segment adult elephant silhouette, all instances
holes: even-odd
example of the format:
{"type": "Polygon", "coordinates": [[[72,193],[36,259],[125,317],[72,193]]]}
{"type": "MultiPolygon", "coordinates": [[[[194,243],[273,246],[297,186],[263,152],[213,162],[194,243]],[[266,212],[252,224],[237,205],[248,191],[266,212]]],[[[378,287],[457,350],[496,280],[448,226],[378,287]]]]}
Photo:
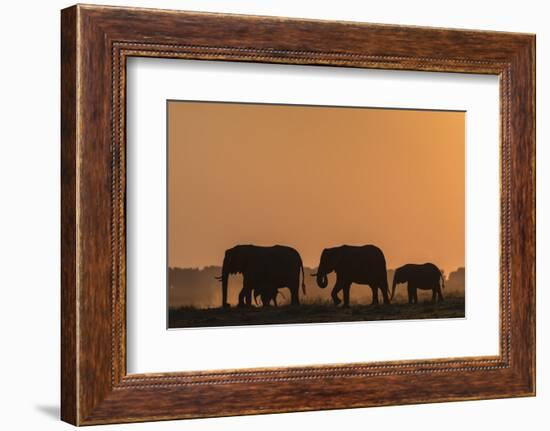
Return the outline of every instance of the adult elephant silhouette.
{"type": "MultiPolygon", "coordinates": [[[[239,306],[251,305],[252,291],[261,293],[263,289],[271,291],[287,287],[290,291],[292,305],[299,305],[300,270],[302,274],[302,290],[305,295],[305,286],[302,260],[298,252],[293,248],[286,246],[278,245],[265,247],[253,245],[238,245],[225,251],[222,269],[222,275],[218,278],[222,284],[222,307],[229,307],[227,300],[228,281],[229,275],[239,273],[243,274],[243,287],[239,294],[239,306]]],[[[272,296],[271,292],[268,296],[272,296]]]]}
{"type": "Polygon", "coordinates": [[[384,303],[389,303],[386,264],[385,258],[383,252],[377,247],[373,245],[355,246],[344,245],[337,247],[324,249],[321,255],[319,266],[316,274],[311,274],[316,277],[317,283],[320,288],[326,288],[328,284],[328,280],[327,275],[334,271],[336,274],[336,282],[331,293],[335,305],[339,305],[341,301],[338,296],[339,291],[343,290],[344,302],[343,307],[349,307],[350,289],[352,283],[369,285],[372,290],[372,304],[378,304],[378,288],[382,291],[384,303]]]}
{"type": "Polygon", "coordinates": [[[410,304],[418,302],[417,293],[417,289],[426,290],[432,290],[432,303],[435,303],[437,297],[437,301],[443,301],[443,297],[441,287],[444,287],[444,281],[442,273],[436,265],[432,263],[426,263],[424,264],[407,264],[396,269],[394,275],[392,286],[391,298],[393,298],[397,284],[407,283],[408,295],[408,301],[410,304]]]}

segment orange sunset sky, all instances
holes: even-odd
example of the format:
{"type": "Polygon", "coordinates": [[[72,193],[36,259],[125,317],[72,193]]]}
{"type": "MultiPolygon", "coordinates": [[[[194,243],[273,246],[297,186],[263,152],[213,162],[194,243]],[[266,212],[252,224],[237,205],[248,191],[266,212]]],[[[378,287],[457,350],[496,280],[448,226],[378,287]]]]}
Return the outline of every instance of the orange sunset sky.
{"type": "Polygon", "coordinates": [[[168,101],[168,266],[173,267],[200,267],[221,264],[225,250],[237,244],[288,245],[298,249],[305,266],[316,267],[323,248],[344,244],[375,244],[383,250],[389,269],[408,263],[433,262],[447,273],[465,264],[465,112],[298,106],[168,101]]]}

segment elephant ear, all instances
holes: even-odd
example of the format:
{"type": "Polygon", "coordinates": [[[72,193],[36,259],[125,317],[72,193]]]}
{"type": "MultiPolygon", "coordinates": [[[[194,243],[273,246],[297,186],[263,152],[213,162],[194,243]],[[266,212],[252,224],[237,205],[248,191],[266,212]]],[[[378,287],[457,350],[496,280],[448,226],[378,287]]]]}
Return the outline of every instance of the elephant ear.
{"type": "Polygon", "coordinates": [[[242,274],[246,272],[251,265],[251,261],[254,257],[254,250],[247,248],[245,249],[240,249],[238,255],[234,256],[235,260],[234,264],[235,269],[242,274]]]}
{"type": "Polygon", "coordinates": [[[334,270],[339,267],[340,263],[342,260],[343,249],[339,247],[334,247],[336,248],[325,249],[324,252],[326,252],[327,258],[327,262],[332,269],[333,270],[334,270]]]}
{"type": "Polygon", "coordinates": [[[399,282],[399,281],[402,277],[402,267],[397,267],[394,272],[393,277],[394,282],[399,282]]]}
{"type": "Polygon", "coordinates": [[[233,274],[237,273],[240,269],[239,265],[240,255],[240,251],[236,246],[235,248],[227,250],[225,255],[224,262],[224,266],[229,269],[229,273],[233,274]]]}

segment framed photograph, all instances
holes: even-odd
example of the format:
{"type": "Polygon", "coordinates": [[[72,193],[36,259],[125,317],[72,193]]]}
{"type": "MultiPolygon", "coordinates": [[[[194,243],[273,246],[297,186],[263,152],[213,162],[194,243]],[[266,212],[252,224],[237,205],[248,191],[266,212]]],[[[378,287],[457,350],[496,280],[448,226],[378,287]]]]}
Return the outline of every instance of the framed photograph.
{"type": "Polygon", "coordinates": [[[168,100],[168,191],[168,328],[250,325],[465,317],[465,112],[401,109],[210,102],[168,100]],[[424,305],[422,291],[431,295],[430,306],[424,305]],[[443,268],[453,268],[447,279],[443,268]],[[235,303],[239,309],[227,311],[235,303]]]}
{"type": "Polygon", "coordinates": [[[535,395],[535,35],[81,5],[62,10],[62,161],[62,420],[81,425],[527,396],[535,395]]]}

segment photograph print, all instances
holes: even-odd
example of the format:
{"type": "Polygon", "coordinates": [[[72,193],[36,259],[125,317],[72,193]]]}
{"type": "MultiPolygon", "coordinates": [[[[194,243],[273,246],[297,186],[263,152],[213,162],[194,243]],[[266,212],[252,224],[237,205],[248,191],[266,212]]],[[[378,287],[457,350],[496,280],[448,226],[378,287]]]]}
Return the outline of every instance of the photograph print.
{"type": "Polygon", "coordinates": [[[465,111],[455,111],[169,100],[167,104],[167,245],[167,328],[181,328],[392,320],[465,318],[465,111]]]}

